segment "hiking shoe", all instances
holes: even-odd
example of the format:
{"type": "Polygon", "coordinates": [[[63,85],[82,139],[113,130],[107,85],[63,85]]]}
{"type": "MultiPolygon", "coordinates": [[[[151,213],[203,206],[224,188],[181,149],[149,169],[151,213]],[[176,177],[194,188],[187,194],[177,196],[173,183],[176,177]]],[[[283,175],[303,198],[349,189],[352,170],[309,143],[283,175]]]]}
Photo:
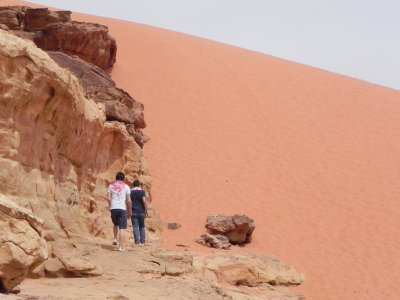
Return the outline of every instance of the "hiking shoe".
{"type": "Polygon", "coordinates": [[[117,245],[117,240],[115,238],[112,243],[112,245],[117,245]]]}

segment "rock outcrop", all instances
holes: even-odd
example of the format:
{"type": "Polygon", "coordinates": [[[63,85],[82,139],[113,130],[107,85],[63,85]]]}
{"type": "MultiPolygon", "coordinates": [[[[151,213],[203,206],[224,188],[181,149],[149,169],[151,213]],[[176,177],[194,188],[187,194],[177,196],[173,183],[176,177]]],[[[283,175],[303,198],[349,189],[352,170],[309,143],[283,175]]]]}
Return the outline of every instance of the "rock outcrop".
{"type": "Polygon", "coordinates": [[[40,31],[44,29],[48,25],[56,23],[63,23],[71,21],[70,14],[71,16],[71,11],[53,11],[46,8],[28,8],[26,7],[24,11],[24,18],[23,18],[25,25],[23,29],[27,31],[40,31]]]}
{"type": "Polygon", "coordinates": [[[84,60],[93,64],[103,69],[108,69],[112,67],[116,60],[116,54],[117,48],[115,39],[108,33],[107,27],[97,24],[69,21],[71,22],[57,23],[49,24],[42,29],[42,34],[34,39],[34,42],[41,48],[45,50],[60,51],[72,55],[76,55],[84,60]]]}
{"type": "Polygon", "coordinates": [[[31,271],[44,262],[48,255],[47,250],[46,243],[43,237],[43,227],[44,221],[25,209],[17,205],[5,197],[0,196],[0,287],[6,291],[10,291],[20,283],[31,271]]]}
{"type": "MultiPolygon", "coordinates": [[[[46,221],[43,226],[43,236],[47,243],[50,258],[58,258],[69,274],[100,273],[97,267],[75,259],[75,257],[66,257],[56,253],[72,253],[74,241],[87,240],[92,235],[104,237],[112,235],[107,225],[109,218],[106,196],[106,186],[113,180],[117,171],[124,171],[129,181],[138,178],[149,185],[150,179],[140,146],[136,143],[134,137],[129,133],[125,124],[117,121],[107,121],[104,106],[86,97],[80,82],[72,73],[59,67],[46,53],[36,47],[32,42],[23,40],[0,29],[0,182],[2,187],[0,194],[46,221]]],[[[44,263],[35,269],[35,274],[43,274],[45,270],[44,263]]]]}
{"type": "MultiPolygon", "coordinates": [[[[96,277],[87,277],[84,284],[80,281],[69,281],[57,275],[50,279],[43,279],[37,283],[29,282],[21,287],[21,298],[50,299],[61,299],[68,293],[68,299],[81,299],[84,294],[86,299],[213,299],[280,300],[301,300],[305,298],[301,295],[294,295],[290,288],[304,281],[304,275],[273,258],[254,255],[234,255],[223,253],[205,254],[169,251],[150,245],[139,247],[127,247],[124,254],[108,250],[110,246],[104,242],[96,243],[76,243],[76,251],[83,259],[90,254],[91,260],[102,268],[104,276],[96,277]],[[31,289],[29,284],[34,284],[35,288],[31,289]]],[[[52,259],[46,262],[46,270],[60,272],[61,261],[52,259]]]]}
{"type": "Polygon", "coordinates": [[[298,272],[292,267],[286,265],[274,258],[265,256],[251,255],[225,255],[218,254],[214,255],[196,256],[194,264],[195,269],[203,275],[207,274],[220,282],[224,282],[236,286],[246,286],[253,287],[265,284],[269,284],[274,286],[279,285],[283,286],[298,285],[304,282],[305,278],[304,274],[298,272]]]}
{"type": "MultiPolygon", "coordinates": [[[[208,216],[205,226],[208,230],[211,235],[218,235],[218,234],[226,236],[231,244],[242,244],[251,242],[252,234],[255,228],[254,220],[249,217],[244,215],[225,216],[221,215],[208,216]]],[[[207,239],[210,240],[211,236],[207,239]]]]}
{"type": "Polygon", "coordinates": [[[75,76],[81,80],[85,92],[85,96],[94,100],[98,103],[102,103],[105,107],[106,117],[107,121],[118,121],[127,125],[127,130],[134,138],[137,143],[142,147],[150,139],[140,130],[146,127],[143,113],[144,105],[136,101],[126,92],[116,87],[115,82],[111,79],[110,75],[101,69],[75,56],[70,56],[60,52],[48,51],[49,56],[61,66],[71,71],[75,76]]]}
{"type": "Polygon", "coordinates": [[[6,7],[0,7],[0,23],[16,35],[26,39],[32,40],[41,48],[45,50],[60,51],[72,55],[78,56],[84,60],[97,66],[103,69],[111,69],[116,60],[117,47],[115,39],[108,33],[108,27],[97,24],[71,21],[70,17],[71,11],[52,11],[46,8],[31,8],[23,6],[8,6],[6,7]]]}
{"type": "Polygon", "coordinates": [[[23,17],[22,8],[17,6],[7,6],[5,7],[0,7],[0,24],[5,25],[5,29],[18,30],[21,28],[21,24],[23,20],[23,17]]]}

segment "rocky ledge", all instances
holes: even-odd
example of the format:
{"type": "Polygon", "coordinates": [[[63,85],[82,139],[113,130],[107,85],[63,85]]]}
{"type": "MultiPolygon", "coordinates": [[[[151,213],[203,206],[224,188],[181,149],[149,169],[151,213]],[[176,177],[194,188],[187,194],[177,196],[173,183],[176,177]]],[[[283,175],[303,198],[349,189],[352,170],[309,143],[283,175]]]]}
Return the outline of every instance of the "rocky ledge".
{"type": "Polygon", "coordinates": [[[60,51],[72,55],[76,55],[84,60],[97,66],[103,69],[111,69],[116,60],[117,47],[115,39],[108,32],[108,28],[102,25],[90,23],[71,21],[71,11],[52,11],[46,8],[31,8],[24,6],[6,6],[0,8],[0,22],[2,29],[9,30],[20,37],[32,40],[43,50],[60,51]]]}

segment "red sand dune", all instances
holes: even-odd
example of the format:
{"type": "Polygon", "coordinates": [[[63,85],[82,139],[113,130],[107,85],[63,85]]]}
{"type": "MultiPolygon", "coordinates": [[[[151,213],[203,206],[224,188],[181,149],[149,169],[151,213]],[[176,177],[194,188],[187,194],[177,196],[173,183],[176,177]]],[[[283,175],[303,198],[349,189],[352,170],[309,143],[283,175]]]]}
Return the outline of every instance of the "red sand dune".
{"type": "MultiPolygon", "coordinates": [[[[128,22],[77,14],[73,14],[73,19],[96,22],[107,25],[118,44],[117,62],[112,73],[116,83],[145,105],[145,115],[148,127],[145,131],[152,139],[144,148],[152,173],[154,203],[165,222],[178,222],[184,226],[178,231],[165,233],[164,238],[166,247],[173,248],[176,243],[190,244],[194,250],[205,250],[191,241],[202,233],[207,215],[219,213],[227,214],[244,213],[254,218],[256,223],[253,243],[240,251],[255,252],[278,257],[305,273],[308,281],[298,289],[310,299],[397,299],[400,291],[400,92],[395,90],[258,53],[170,31],[128,22]]],[[[4,1],[12,4],[20,1],[4,1]]]]}

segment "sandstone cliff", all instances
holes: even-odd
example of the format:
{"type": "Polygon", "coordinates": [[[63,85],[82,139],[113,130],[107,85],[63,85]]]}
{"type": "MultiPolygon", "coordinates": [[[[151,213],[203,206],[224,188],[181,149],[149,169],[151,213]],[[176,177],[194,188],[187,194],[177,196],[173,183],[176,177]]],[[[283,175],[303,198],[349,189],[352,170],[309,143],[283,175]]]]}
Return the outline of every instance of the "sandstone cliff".
{"type": "Polygon", "coordinates": [[[0,172],[1,194],[17,204],[28,209],[35,215],[44,220],[44,237],[47,241],[50,258],[58,247],[68,252],[74,240],[86,239],[87,234],[106,237],[109,233],[105,225],[108,217],[105,198],[105,187],[114,177],[116,172],[120,170],[125,172],[129,180],[139,177],[148,182],[149,180],[147,165],[142,155],[141,149],[123,123],[116,121],[106,121],[105,106],[83,96],[85,92],[77,78],[68,71],[59,67],[49,56],[30,42],[21,39],[1,30],[0,35],[0,172]]]}

